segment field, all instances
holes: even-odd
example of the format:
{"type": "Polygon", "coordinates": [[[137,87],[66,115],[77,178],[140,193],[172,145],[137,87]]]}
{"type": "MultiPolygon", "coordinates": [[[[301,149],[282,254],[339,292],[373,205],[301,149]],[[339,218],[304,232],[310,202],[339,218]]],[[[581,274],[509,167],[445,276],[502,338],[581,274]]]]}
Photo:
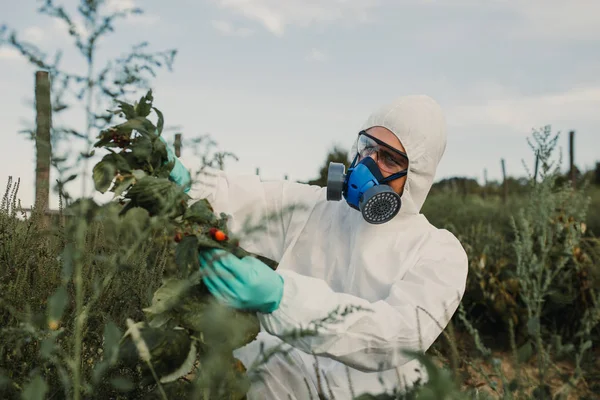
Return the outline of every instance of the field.
{"type": "MultiPolygon", "coordinates": [[[[505,200],[492,188],[484,195],[435,186],[422,211],[434,225],[454,232],[468,253],[470,265],[467,290],[460,308],[438,341],[421,357],[430,370],[431,381],[405,394],[375,396],[356,394],[359,399],[439,399],[443,398],[562,399],[595,399],[600,391],[600,305],[600,242],[596,236],[600,231],[600,188],[580,180],[576,191],[549,167],[550,151],[541,163],[543,172],[535,185],[531,182],[505,200]]],[[[226,382],[227,370],[220,367],[197,369],[171,382],[155,383],[170,367],[164,363],[180,356],[158,339],[142,335],[142,348],[149,348],[152,356],[133,366],[124,364],[118,354],[124,332],[132,327],[129,321],[143,321],[163,278],[177,268],[171,233],[159,216],[133,211],[120,218],[111,207],[103,209],[82,201],[69,208],[80,217],[58,217],[50,224],[37,209],[29,218],[20,218],[17,182],[10,182],[3,200],[0,221],[0,393],[5,399],[114,398],[130,399],[163,398],[234,399],[226,382]]],[[[219,335],[231,335],[242,328],[234,324],[226,327],[221,318],[219,335]]],[[[141,356],[140,341],[135,341],[136,348],[141,356]]]]}

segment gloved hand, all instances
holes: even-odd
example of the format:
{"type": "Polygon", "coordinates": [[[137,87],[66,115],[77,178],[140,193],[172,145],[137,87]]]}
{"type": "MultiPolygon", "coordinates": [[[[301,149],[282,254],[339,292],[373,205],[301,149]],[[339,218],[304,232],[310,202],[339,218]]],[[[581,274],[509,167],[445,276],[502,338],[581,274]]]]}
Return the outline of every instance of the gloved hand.
{"type": "Polygon", "coordinates": [[[223,250],[215,249],[202,253],[199,257],[201,271],[204,272],[203,281],[209,290],[219,301],[233,308],[259,311],[263,313],[271,313],[279,307],[283,294],[283,278],[268,266],[256,258],[248,256],[241,259],[223,250]]]}
{"type": "Polygon", "coordinates": [[[191,175],[190,173],[176,156],[172,148],[166,142],[162,135],[158,137],[165,145],[167,150],[169,162],[175,162],[174,166],[170,173],[169,179],[178,185],[184,188],[184,192],[187,193],[191,188],[191,175]]]}

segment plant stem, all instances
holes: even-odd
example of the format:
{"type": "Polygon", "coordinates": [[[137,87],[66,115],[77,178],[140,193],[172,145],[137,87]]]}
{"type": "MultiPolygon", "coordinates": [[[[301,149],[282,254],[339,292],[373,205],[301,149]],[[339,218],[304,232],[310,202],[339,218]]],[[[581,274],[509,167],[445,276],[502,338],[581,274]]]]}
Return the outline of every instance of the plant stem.
{"type": "MultiPolygon", "coordinates": [[[[86,109],[87,122],[86,131],[86,138],[87,144],[86,153],[89,154],[93,142],[91,136],[94,118],[93,111],[93,104],[94,82],[93,76],[94,68],[94,52],[92,48],[88,54],[87,88],[86,109]]],[[[83,175],[82,182],[82,196],[85,197],[87,188],[87,174],[89,163],[89,157],[84,157],[83,175]]]]}
{"type": "Polygon", "coordinates": [[[73,371],[74,379],[74,400],[80,400],[81,396],[81,366],[82,362],[81,358],[82,348],[82,334],[85,317],[83,314],[83,304],[84,292],[82,276],[82,266],[83,262],[82,251],[85,245],[85,237],[87,225],[82,217],[77,225],[75,232],[75,237],[76,245],[74,251],[74,259],[75,273],[74,277],[76,309],[75,327],[73,371]]]}

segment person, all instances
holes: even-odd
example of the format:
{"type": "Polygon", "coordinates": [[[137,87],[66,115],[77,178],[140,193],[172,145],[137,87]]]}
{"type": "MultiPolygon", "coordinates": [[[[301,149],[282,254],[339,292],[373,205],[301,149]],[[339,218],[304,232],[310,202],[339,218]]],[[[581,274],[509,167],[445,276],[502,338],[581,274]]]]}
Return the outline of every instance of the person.
{"type": "Polygon", "coordinates": [[[234,355],[248,368],[258,358],[261,345],[266,349],[282,345],[285,353],[274,356],[262,367],[261,380],[253,383],[248,393],[248,399],[317,399],[319,390],[338,399],[349,399],[364,393],[379,394],[396,387],[405,391],[417,382],[425,382],[428,378],[422,365],[402,350],[427,350],[439,336],[458,307],[465,290],[468,267],[467,255],[458,239],[448,231],[434,227],[420,211],[433,183],[436,170],[446,148],[445,120],[440,106],[427,95],[403,96],[379,108],[368,117],[353,146],[354,162],[372,160],[382,178],[395,177],[384,184],[400,196],[401,206],[396,215],[386,223],[370,223],[346,201],[327,201],[327,188],[287,181],[263,181],[254,174],[235,175],[212,169],[202,183],[190,184],[188,171],[178,160],[170,178],[185,187],[192,199],[207,199],[217,213],[225,212],[229,217],[228,226],[232,232],[240,232],[247,221],[266,219],[265,231],[242,238],[240,245],[252,252],[279,262],[275,271],[254,257],[239,258],[215,249],[218,259],[210,263],[200,256],[200,267],[207,270],[204,282],[217,299],[233,307],[255,310],[261,323],[261,332],[256,340],[235,351],[234,355]],[[319,327],[317,335],[292,338],[284,335],[295,329],[311,327],[311,323],[327,317],[332,312],[353,308],[341,321],[319,327]]]}

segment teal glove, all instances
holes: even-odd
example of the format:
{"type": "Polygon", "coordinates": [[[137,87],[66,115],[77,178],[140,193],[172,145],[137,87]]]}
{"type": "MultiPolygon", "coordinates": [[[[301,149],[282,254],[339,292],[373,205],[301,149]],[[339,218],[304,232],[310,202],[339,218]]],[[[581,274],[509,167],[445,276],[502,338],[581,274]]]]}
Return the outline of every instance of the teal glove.
{"type": "Polygon", "coordinates": [[[233,308],[258,311],[262,313],[271,313],[279,307],[283,294],[283,278],[268,266],[256,258],[248,256],[240,259],[226,251],[215,249],[199,255],[200,266],[202,272],[204,272],[203,281],[211,293],[221,302],[233,308]]]}
{"type": "Polygon", "coordinates": [[[191,175],[190,173],[176,156],[172,148],[167,143],[162,136],[158,136],[165,145],[167,150],[168,156],[168,162],[175,162],[174,166],[170,173],[169,179],[178,185],[184,188],[184,192],[188,193],[191,188],[191,175]]]}

